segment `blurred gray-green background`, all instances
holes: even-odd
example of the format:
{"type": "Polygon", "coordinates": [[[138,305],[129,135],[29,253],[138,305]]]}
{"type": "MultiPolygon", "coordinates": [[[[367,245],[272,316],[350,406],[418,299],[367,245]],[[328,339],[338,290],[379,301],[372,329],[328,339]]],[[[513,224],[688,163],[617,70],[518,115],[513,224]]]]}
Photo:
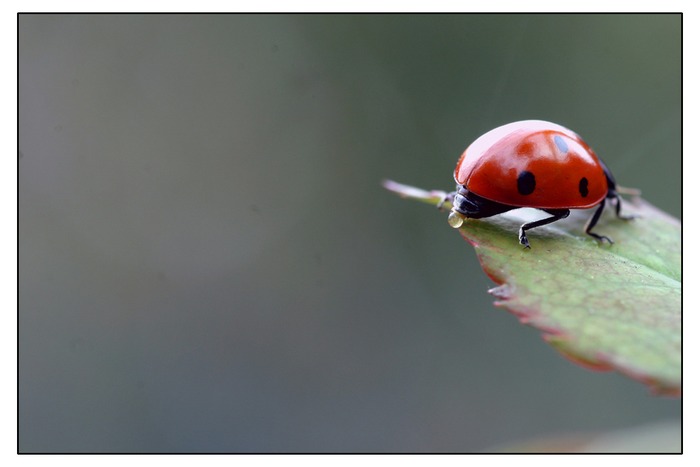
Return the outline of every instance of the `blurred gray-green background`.
{"type": "Polygon", "coordinates": [[[593,373],[567,361],[512,315],[492,305],[491,282],[481,271],[472,249],[446,224],[446,214],[394,196],[380,188],[383,177],[428,188],[453,189],[452,171],[459,155],[472,140],[495,126],[530,117],[554,121],[579,132],[608,164],[621,185],[641,188],[646,199],[672,214],[680,216],[681,18],[675,15],[19,15],[20,346],[19,422],[20,451],[163,452],[443,452],[478,451],[540,437],[603,432],[680,419],[679,400],[652,397],[643,385],[613,373],[593,373]]]}

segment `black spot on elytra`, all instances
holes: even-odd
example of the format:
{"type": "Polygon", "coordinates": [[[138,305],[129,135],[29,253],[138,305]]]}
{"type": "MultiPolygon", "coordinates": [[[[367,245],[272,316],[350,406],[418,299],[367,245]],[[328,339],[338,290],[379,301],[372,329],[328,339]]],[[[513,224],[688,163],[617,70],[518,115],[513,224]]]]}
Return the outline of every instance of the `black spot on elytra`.
{"type": "Polygon", "coordinates": [[[535,177],[533,173],[528,171],[523,171],[519,173],[517,181],[518,192],[522,195],[528,195],[534,192],[536,185],[535,177]]]}
{"type": "Polygon", "coordinates": [[[583,177],[580,181],[579,184],[579,191],[582,197],[586,198],[589,192],[588,189],[588,182],[587,178],[583,177]]]}

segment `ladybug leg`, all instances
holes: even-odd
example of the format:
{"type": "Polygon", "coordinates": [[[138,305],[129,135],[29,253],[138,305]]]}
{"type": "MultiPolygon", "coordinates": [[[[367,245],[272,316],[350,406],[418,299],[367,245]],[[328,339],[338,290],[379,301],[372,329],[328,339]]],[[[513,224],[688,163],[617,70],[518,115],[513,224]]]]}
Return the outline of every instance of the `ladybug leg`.
{"type": "Polygon", "coordinates": [[[549,224],[561,219],[568,217],[571,212],[567,209],[561,209],[557,210],[543,210],[548,213],[553,215],[552,216],[544,219],[523,224],[519,230],[519,241],[526,249],[530,249],[529,242],[525,233],[525,231],[533,228],[549,224]]]}
{"type": "MultiPolygon", "coordinates": [[[[607,180],[608,188],[608,192],[606,198],[612,199],[615,205],[615,211],[616,215],[619,219],[628,220],[638,217],[633,215],[629,216],[625,216],[620,213],[621,207],[621,198],[617,191],[618,188],[614,179],[611,173],[605,164],[601,161],[600,161],[607,180]]],[[[603,201],[589,222],[585,232],[593,236],[599,240],[605,239],[611,243],[613,243],[609,238],[590,233],[590,230],[597,222],[602,212],[605,199],[603,201]]],[[[632,194],[639,194],[638,190],[626,190],[632,194]]]]}
{"type": "Polygon", "coordinates": [[[635,218],[639,216],[631,215],[622,215],[620,211],[621,211],[621,204],[622,204],[620,195],[616,193],[614,193],[612,197],[614,201],[615,207],[615,211],[616,215],[619,219],[626,220],[630,220],[635,218]]]}
{"type": "Polygon", "coordinates": [[[443,197],[437,205],[437,209],[442,212],[444,204],[449,201],[452,205],[456,192],[448,192],[450,193],[445,193],[443,197]]]}
{"type": "MultiPolygon", "coordinates": [[[[609,237],[597,234],[591,231],[592,229],[597,223],[604,209],[605,205],[605,199],[603,199],[592,216],[587,223],[585,227],[585,233],[595,238],[599,241],[606,241],[611,244],[615,243],[609,237]]],[[[620,203],[618,198],[617,202],[616,211],[618,211],[618,217],[619,213],[620,203]]]]}

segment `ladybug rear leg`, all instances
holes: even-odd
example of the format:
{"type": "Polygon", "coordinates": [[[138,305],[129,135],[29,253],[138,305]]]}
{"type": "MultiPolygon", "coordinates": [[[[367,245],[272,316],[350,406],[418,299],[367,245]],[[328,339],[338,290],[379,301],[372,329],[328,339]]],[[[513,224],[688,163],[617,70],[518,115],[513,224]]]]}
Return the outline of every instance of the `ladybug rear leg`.
{"type": "Polygon", "coordinates": [[[549,224],[561,219],[568,217],[570,213],[569,209],[550,210],[548,209],[543,211],[553,215],[551,217],[532,222],[526,223],[521,226],[519,230],[519,241],[526,249],[530,249],[529,242],[525,233],[525,231],[533,228],[549,224]]]}
{"type": "MultiPolygon", "coordinates": [[[[591,231],[592,229],[597,223],[605,207],[605,199],[603,199],[592,216],[587,223],[585,227],[585,233],[595,238],[599,241],[606,241],[611,244],[615,243],[609,237],[597,234],[591,231]]],[[[620,208],[620,202],[619,197],[617,198],[616,211],[618,217],[621,217],[619,212],[620,208]]]]}
{"type": "Polygon", "coordinates": [[[614,192],[612,196],[607,196],[612,199],[613,199],[615,206],[615,210],[616,216],[620,219],[625,220],[629,220],[637,218],[639,216],[631,215],[622,215],[620,211],[621,211],[621,204],[622,204],[620,195],[615,192],[614,192]]]}
{"type": "MultiPolygon", "coordinates": [[[[597,223],[605,207],[605,199],[598,205],[598,206],[592,217],[588,221],[585,228],[585,233],[595,238],[599,241],[606,241],[613,245],[614,241],[608,237],[591,232],[592,229],[597,223]]],[[[617,192],[611,190],[606,198],[612,199],[615,206],[615,213],[618,218],[624,220],[631,220],[637,217],[633,215],[621,215],[621,198],[617,192]]]]}

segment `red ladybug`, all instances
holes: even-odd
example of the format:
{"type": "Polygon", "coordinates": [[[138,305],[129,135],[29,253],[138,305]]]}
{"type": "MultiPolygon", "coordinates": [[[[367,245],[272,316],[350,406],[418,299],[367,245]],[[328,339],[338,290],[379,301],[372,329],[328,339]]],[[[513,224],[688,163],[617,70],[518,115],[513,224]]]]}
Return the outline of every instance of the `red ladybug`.
{"type": "Polygon", "coordinates": [[[597,208],[585,227],[585,232],[600,241],[613,242],[610,238],[590,231],[596,224],[605,206],[606,198],[614,201],[617,218],[630,219],[620,214],[621,202],[613,176],[604,164],[587,144],[575,132],[556,124],[544,121],[530,120],[512,123],[496,128],[481,136],[466,149],[458,161],[454,174],[457,185],[457,191],[449,195],[453,205],[448,221],[452,227],[459,228],[466,218],[484,218],[522,207],[539,208],[552,216],[547,218],[523,224],[519,231],[519,240],[526,248],[530,247],[525,231],[548,224],[567,217],[572,209],[597,208]]]}

